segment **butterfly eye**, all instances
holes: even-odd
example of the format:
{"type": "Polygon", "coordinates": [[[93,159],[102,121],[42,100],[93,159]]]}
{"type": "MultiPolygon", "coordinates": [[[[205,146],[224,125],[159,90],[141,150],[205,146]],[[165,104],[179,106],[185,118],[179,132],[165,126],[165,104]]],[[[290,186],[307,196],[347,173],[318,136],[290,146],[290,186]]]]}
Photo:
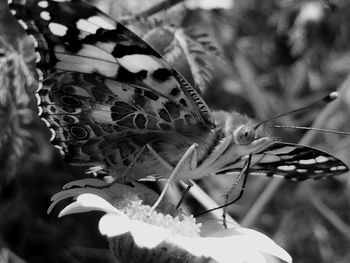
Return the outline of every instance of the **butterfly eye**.
{"type": "Polygon", "coordinates": [[[255,128],[248,125],[241,125],[235,130],[233,134],[235,142],[240,145],[245,145],[249,144],[254,140],[255,136],[255,128]]]}

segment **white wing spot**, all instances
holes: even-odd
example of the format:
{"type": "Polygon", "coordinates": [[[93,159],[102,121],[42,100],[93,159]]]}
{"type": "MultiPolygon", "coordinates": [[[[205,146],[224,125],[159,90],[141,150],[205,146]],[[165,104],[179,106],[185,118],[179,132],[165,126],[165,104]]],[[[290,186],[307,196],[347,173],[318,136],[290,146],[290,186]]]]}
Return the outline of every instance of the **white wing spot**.
{"type": "Polygon", "coordinates": [[[335,167],[331,167],[330,170],[333,171],[341,170],[345,170],[348,169],[344,166],[339,166],[335,167]]]}
{"type": "Polygon", "coordinates": [[[38,87],[36,91],[37,92],[41,90],[43,86],[42,82],[39,82],[38,85],[38,87]]]}
{"type": "Polygon", "coordinates": [[[321,170],[315,170],[314,173],[319,174],[319,173],[323,173],[325,171],[321,170]]]}
{"type": "Polygon", "coordinates": [[[55,23],[51,22],[53,23],[50,23],[48,27],[49,27],[50,31],[55,35],[58,36],[62,36],[66,35],[66,33],[68,29],[67,27],[61,24],[55,23]]]}
{"type": "Polygon", "coordinates": [[[141,71],[142,70],[150,71],[152,72],[162,67],[153,57],[147,55],[139,54],[135,54],[131,55],[126,55],[122,57],[117,59],[120,64],[130,72],[132,73],[136,73],[141,71]]]}
{"type": "Polygon", "coordinates": [[[50,125],[51,127],[51,125],[46,119],[42,118],[40,119],[45,123],[48,128],[50,128],[51,131],[50,125]]]}
{"type": "Polygon", "coordinates": [[[29,36],[33,42],[35,48],[39,47],[38,46],[38,42],[34,36],[33,35],[29,35],[29,36]]]}
{"type": "Polygon", "coordinates": [[[88,22],[88,21],[84,19],[79,19],[81,20],[78,20],[77,24],[77,28],[82,31],[89,32],[87,33],[95,34],[96,32],[99,28],[100,27],[96,25],[88,22]]]}
{"type": "Polygon", "coordinates": [[[76,71],[86,73],[97,72],[105,76],[109,77],[113,77],[117,74],[119,69],[119,65],[116,60],[112,55],[105,51],[97,47],[92,45],[84,44],[78,53],[73,54],[66,51],[64,47],[60,46],[55,46],[54,51],[56,52],[56,56],[59,62],[56,63],[56,69],[62,69],[66,71],[76,71]]]}
{"type": "Polygon", "coordinates": [[[10,11],[12,15],[16,15],[17,12],[14,10],[10,10],[10,11]]]}
{"type": "Polygon", "coordinates": [[[319,163],[323,163],[329,161],[329,159],[327,157],[323,156],[317,156],[319,157],[315,158],[316,162],[319,163]]]}
{"type": "Polygon", "coordinates": [[[40,62],[41,58],[41,57],[40,53],[36,52],[36,63],[40,62]]]}
{"type": "Polygon", "coordinates": [[[58,145],[54,145],[55,148],[58,149],[61,155],[64,156],[65,154],[62,147],[58,145]]]}
{"type": "Polygon", "coordinates": [[[316,160],[314,159],[310,159],[306,160],[299,160],[299,163],[302,164],[315,164],[316,162],[316,160]]]}
{"type": "Polygon", "coordinates": [[[26,30],[28,29],[28,27],[26,23],[22,20],[18,20],[19,24],[26,30]]]}
{"type": "Polygon", "coordinates": [[[37,69],[38,77],[38,81],[41,82],[43,81],[43,74],[41,70],[39,69],[37,69]]]}
{"type": "Polygon", "coordinates": [[[53,141],[55,139],[56,135],[56,133],[54,129],[50,128],[50,129],[51,134],[50,141],[53,141]]]}
{"type": "Polygon", "coordinates": [[[348,168],[345,166],[338,166],[338,168],[337,166],[338,170],[346,170],[348,168]]]}
{"type": "Polygon", "coordinates": [[[39,95],[40,94],[35,93],[35,96],[37,100],[37,105],[39,106],[41,103],[41,99],[39,95]]]}
{"type": "Polygon", "coordinates": [[[48,2],[46,1],[39,1],[38,4],[39,7],[43,8],[47,8],[48,6],[48,2]]]}
{"type": "Polygon", "coordinates": [[[41,116],[43,112],[43,110],[41,106],[38,106],[38,111],[39,109],[38,116],[41,116]]]}
{"type": "Polygon", "coordinates": [[[296,171],[300,173],[305,173],[309,171],[306,169],[296,169],[296,171]]]}
{"type": "Polygon", "coordinates": [[[40,14],[40,17],[44,20],[48,21],[52,19],[51,18],[50,13],[46,11],[42,11],[40,14]]]}
{"type": "Polygon", "coordinates": [[[101,108],[100,109],[91,111],[91,117],[95,120],[101,122],[115,124],[115,121],[112,119],[110,114],[106,114],[106,113],[109,109],[108,108],[110,107],[105,106],[101,106],[101,108]]]}
{"type": "Polygon", "coordinates": [[[94,16],[87,19],[87,20],[92,23],[96,24],[96,25],[105,29],[111,30],[116,29],[115,25],[113,25],[109,23],[104,19],[98,16],[94,16]]]}
{"type": "Polygon", "coordinates": [[[285,171],[291,171],[295,170],[296,166],[294,165],[285,165],[281,166],[278,166],[277,169],[285,171]]]}

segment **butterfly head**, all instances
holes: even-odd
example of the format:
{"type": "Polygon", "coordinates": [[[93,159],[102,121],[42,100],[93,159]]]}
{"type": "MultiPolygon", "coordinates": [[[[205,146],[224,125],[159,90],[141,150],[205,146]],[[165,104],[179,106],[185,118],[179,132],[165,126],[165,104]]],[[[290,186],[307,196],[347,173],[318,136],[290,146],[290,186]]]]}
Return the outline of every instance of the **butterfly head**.
{"type": "Polygon", "coordinates": [[[222,129],[225,137],[231,137],[235,144],[246,146],[251,144],[260,138],[264,137],[263,130],[261,126],[257,126],[255,122],[251,119],[244,115],[242,115],[236,112],[229,113],[221,111],[217,112],[214,112],[214,117],[216,121],[216,126],[222,129]]]}
{"type": "Polygon", "coordinates": [[[255,127],[254,127],[249,124],[244,124],[242,125],[241,125],[233,131],[233,138],[236,144],[243,145],[247,145],[253,142],[256,136],[256,132],[255,127]]]}

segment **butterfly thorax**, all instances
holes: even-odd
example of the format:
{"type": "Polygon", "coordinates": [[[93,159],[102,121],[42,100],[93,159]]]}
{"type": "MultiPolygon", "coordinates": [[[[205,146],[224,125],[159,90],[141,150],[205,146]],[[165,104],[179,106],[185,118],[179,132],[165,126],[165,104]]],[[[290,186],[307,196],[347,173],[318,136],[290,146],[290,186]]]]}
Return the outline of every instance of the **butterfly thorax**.
{"type": "Polygon", "coordinates": [[[220,111],[213,114],[216,121],[215,140],[212,140],[212,145],[207,148],[211,150],[198,162],[198,167],[190,172],[187,176],[191,179],[197,179],[207,175],[214,175],[230,167],[240,167],[249,154],[253,154],[262,150],[271,144],[276,139],[266,136],[262,136],[261,131],[255,131],[253,121],[245,116],[235,112],[231,113],[220,111]],[[240,134],[242,130],[244,131],[248,130],[253,131],[253,136],[249,142],[245,144],[245,140],[240,139],[240,134]]]}

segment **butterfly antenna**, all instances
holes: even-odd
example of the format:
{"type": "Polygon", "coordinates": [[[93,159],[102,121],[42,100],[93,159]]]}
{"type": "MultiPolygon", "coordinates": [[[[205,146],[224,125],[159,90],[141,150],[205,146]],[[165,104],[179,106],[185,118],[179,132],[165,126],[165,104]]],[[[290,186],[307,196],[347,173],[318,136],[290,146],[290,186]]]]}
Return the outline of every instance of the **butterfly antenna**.
{"type": "Polygon", "coordinates": [[[300,108],[289,111],[275,116],[269,119],[263,121],[256,125],[255,128],[256,129],[261,126],[261,125],[276,119],[305,110],[313,107],[321,103],[328,103],[334,101],[338,96],[338,92],[335,91],[330,93],[329,94],[321,99],[311,103],[311,104],[308,105],[300,108]]]}
{"type": "Polygon", "coordinates": [[[324,129],[312,127],[295,126],[281,125],[273,125],[268,127],[275,128],[286,128],[297,129],[308,130],[312,130],[320,132],[331,133],[343,135],[350,135],[350,132],[335,131],[333,130],[324,129]]]}

